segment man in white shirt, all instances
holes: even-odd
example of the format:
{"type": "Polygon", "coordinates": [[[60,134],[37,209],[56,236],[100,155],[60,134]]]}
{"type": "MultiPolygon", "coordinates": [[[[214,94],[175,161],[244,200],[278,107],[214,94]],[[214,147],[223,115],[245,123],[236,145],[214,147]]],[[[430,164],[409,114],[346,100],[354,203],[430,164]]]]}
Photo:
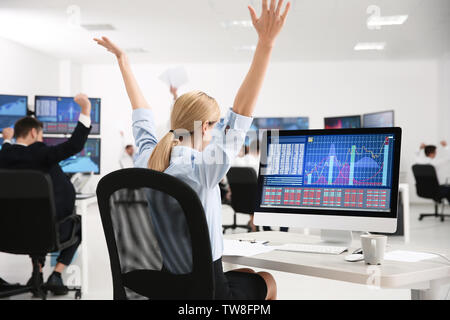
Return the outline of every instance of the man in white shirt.
{"type": "Polygon", "coordinates": [[[120,157],[119,162],[121,169],[129,168],[133,168],[134,167],[134,163],[133,159],[134,155],[134,146],[131,144],[126,144],[124,138],[124,132],[122,131],[120,132],[122,139],[122,153],[120,157]]]}
{"type": "Polygon", "coordinates": [[[440,143],[441,147],[437,147],[433,145],[426,145],[423,143],[421,144],[420,149],[417,154],[416,163],[419,164],[429,164],[434,166],[437,174],[439,185],[450,184],[450,149],[448,146],[446,141],[441,141],[440,143]]]}

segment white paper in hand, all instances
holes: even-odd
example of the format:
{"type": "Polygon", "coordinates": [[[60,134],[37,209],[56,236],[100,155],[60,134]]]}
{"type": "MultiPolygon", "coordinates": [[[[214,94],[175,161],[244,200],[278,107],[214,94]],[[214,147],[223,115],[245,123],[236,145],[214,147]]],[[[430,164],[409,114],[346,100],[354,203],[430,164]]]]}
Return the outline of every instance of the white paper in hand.
{"type": "Polygon", "coordinates": [[[169,87],[172,86],[176,88],[178,88],[184,84],[188,82],[188,78],[187,73],[184,67],[183,66],[179,66],[177,67],[173,67],[168,69],[162,73],[159,77],[160,80],[166,83],[169,87]]]}

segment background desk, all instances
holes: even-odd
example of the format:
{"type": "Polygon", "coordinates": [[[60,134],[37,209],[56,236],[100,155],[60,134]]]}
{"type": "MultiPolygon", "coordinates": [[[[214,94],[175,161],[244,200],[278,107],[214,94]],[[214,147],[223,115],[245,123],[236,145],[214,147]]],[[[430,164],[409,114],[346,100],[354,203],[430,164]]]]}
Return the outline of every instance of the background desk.
{"type": "Polygon", "coordinates": [[[82,293],[84,294],[89,291],[88,255],[88,247],[89,249],[88,240],[88,236],[86,235],[87,225],[86,227],[87,219],[88,207],[93,204],[97,204],[97,199],[95,194],[88,195],[77,195],[75,205],[76,209],[76,213],[81,216],[81,227],[82,233],[81,252],[79,252],[79,256],[81,261],[81,281],[82,293]]]}
{"type": "MultiPolygon", "coordinates": [[[[344,253],[340,255],[316,254],[281,251],[274,250],[270,252],[249,257],[223,256],[223,262],[304,275],[384,288],[410,289],[412,299],[444,299],[450,287],[450,264],[441,258],[414,263],[390,261],[385,261],[381,266],[373,266],[367,265],[363,262],[346,262],[343,258],[349,253],[344,253]]],[[[269,240],[271,245],[277,245],[285,243],[317,243],[321,238],[314,236],[307,236],[295,233],[269,231],[271,232],[262,232],[226,235],[225,239],[246,239],[269,240]]],[[[405,250],[421,250],[403,245],[396,245],[388,248],[389,251],[398,249],[405,250]]],[[[353,242],[350,252],[361,246],[359,239],[353,242]]]]}

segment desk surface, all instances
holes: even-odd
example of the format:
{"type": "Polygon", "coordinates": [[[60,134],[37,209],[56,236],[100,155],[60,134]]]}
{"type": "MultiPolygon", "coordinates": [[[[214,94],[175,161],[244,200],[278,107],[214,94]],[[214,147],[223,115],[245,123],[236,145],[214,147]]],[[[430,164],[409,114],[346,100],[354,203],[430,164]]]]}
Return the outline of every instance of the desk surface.
{"type": "MultiPolygon", "coordinates": [[[[275,250],[270,252],[248,257],[232,256],[224,256],[223,261],[229,263],[286,272],[361,284],[375,285],[383,288],[400,288],[439,279],[450,278],[450,266],[447,261],[439,258],[414,263],[391,261],[385,260],[381,266],[366,265],[363,261],[357,262],[348,262],[344,260],[348,252],[339,255],[293,252],[275,250]]],[[[285,243],[316,243],[321,239],[317,236],[307,236],[300,234],[285,232],[268,231],[251,233],[225,235],[225,239],[243,239],[270,240],[269,245],[279,245],[285,243]]],[[[388,251],[395,250],[419,250],[409,246],[396,245],[388,248],[388,251]]],[[[361,246],[359,238],[352,243],[349,253],[361,246]]],[[[437,252],[448,256],[448,252],[437,252]]]]}

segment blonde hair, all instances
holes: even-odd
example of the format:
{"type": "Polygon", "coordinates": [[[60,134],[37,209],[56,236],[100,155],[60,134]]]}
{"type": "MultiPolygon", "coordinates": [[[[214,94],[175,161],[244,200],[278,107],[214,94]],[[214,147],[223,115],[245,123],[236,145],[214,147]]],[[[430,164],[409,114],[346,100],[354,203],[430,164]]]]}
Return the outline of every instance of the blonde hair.
{"type": "Polygon", "coordinates": [[[217,122],[220,118],[220,109],[215,99],[200,91],[192,91],[182,95],[175,101],[171,115],[171,129],[158,143],[152,153],[148,161],[148,168],[154,170],[162,172],[168,168],[170,161],[170,157],[173,147],[179,144],[180,140],[176,138],[175,132],[176,130],[192,133],[194,132],[194,121],[201,121],[202,124],[206,122],[217,122]]]}

